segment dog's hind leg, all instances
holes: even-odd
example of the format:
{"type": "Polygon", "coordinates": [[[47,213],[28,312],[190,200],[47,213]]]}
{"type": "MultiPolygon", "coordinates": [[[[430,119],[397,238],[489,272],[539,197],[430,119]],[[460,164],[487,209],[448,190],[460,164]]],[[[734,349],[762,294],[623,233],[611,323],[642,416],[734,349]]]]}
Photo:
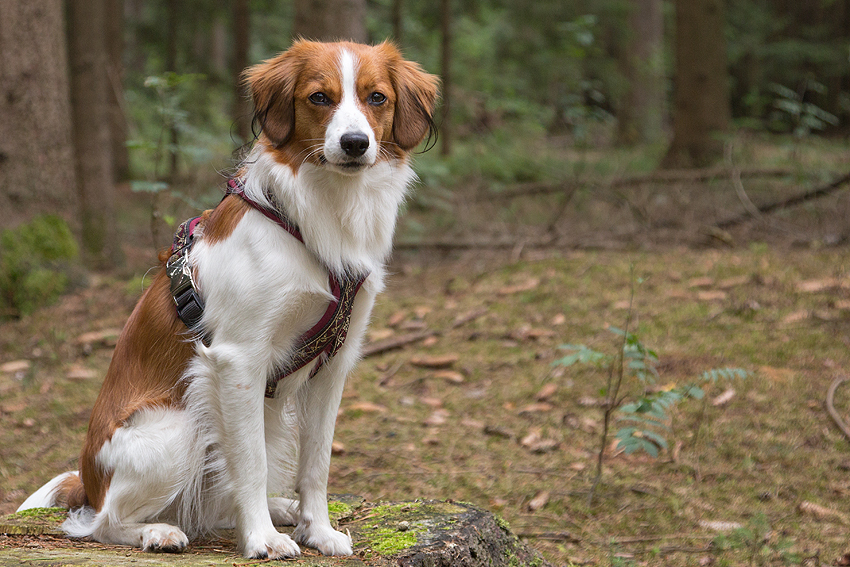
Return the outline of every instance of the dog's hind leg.
{"type": "MultiPolygon", "coordinates": [[[[180,552],[188,545],[188,536],[177,526],[158,522],[164,513],[179,496],[194,476],[201,474],[202,462],[192,456],[198,453],[193,443],[193,432],[184,410],[153,406],[136,411],[103,445],[97,456],[97,463],[112,474],[101,508],[94,514],[82,512],[72,515],[64,527],[70,536],[91,535],[94,539],[103,543],[138,546],[147,551],[180,552]]],[[[191,532],[196,526],[187,526],[191,532]]]]}

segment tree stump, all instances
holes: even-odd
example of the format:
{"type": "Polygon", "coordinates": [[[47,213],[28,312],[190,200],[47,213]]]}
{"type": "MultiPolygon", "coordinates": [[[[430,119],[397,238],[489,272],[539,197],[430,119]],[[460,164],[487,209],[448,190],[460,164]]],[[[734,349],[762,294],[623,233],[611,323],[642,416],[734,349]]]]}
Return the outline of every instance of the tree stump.
{"type": "MultiPolygon", "coordinates": [[[[519,541],[504,521],[491,513],[466,503],[446,501],[421,501],[382,503],[367,503],[360,497],[335,495],[328,505],[332,521],[338,529],[349,532],[354,543],[354,556],[345,558],[325,557],[309,547],[302,547],[302,557],[285,563],[308,566],[353,565],[418,567],[535,566],[548,565],[537,553],[519,541]]],[[[0,518],[0,567],[19,565],[140,566],[167,563],[182,566],[251,566],[265,563],[245,559],[237,555],[233,530],[223,530],[215,537],[192,542],[185,553],[172,555],[145,553],[135,548],[105,545],[86,540],[64,538],[59,527],[67,514],[62,509],[37,509],[0,518]]],[[[292,528],[281,528],[290,533],[292,528]]]]}

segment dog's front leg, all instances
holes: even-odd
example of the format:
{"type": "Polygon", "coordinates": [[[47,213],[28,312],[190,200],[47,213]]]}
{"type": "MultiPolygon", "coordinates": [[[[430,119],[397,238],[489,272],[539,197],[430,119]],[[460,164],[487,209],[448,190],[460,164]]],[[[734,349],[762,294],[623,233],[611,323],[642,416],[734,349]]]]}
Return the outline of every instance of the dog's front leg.
{"type": "Polygon", "coordinates": [[[214,360],[215,372],[218,389],[220,444],[231,483],[240,551],[248,558],[265,558],[276,559],[300,555],[300,549],[289,536],[278,532],[274,527],[269,511],[267,500],[267,460],[264,437],[264,397],[266,369],[259,363],[260,357],[253,357],[236,349],[213,347],[210,359],[214,360]]]}
{"type": "Polygon", "coordinates": [[[299,461],[296,488],[300,496],[300,516],[294,535],[298,542],[317,549],[325,555],[352,555],[351,537],[333,529],[329,521],[327,497],[327,486],[334,427],[346,377],[340,360],[335,360],[306,383],[299,389],[297,406],[299,425],[299,461]]]}

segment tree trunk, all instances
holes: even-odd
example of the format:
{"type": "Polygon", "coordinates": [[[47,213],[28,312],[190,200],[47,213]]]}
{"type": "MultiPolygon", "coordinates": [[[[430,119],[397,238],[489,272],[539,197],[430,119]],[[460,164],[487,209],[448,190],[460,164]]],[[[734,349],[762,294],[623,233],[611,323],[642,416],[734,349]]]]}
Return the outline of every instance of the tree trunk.
{"type": "Polygon", "coordinates": [[[403,41],[403,14],[404,4],[403,0],[392,0],[392,18],[393,40],[399,45],[401,45],[403,41]]]}
{"type": "Polygon", "coordinates": [[[723,136],[728,132],[731,114],[727,80],[726,46],[724,32],[723,0],[676,0],[675,5],[676,21],[675,42],[675,87],[673,125],[674,134],[672,143],[662,163],[665,168],[705,166],[723,156],[723,136]]]}
{"type": "Polygon", "coordinates": [[[128,130],[125,112],[124,88],[123,84],[124,72],[123,56],[124,52],[124,40],[123,36],[124,18],[124,11],[123,0],[105,0],[106,49],[108,56],[107,76],[108,82],[109,120],[113,166],[113,172],[117,180],[127,180],[130,176],[129,155],[126,143],[128,130]]]}
{"type": "Polygon", "coordinates": [[[451,71],[452,53],[452,5],[451,0],[441,0],[440,14],[441,20],[441,59],[442,103],[442,120],[440,134],[442,142],[441,149],[441,155],[446,156],[450,155],[452,150],[453,132],[451,121],[451,99],[452,77],[451,71]]]}
{"type": "MultiPolygon", "coordinates": [[[[179,12],[179,0],[168,0],[167,9],[167,24],[168,34],[166,46],[165,69],[167,72],[177,73],[177,43],[179,12]]],[[[169,179],[173,184],[177,178],[179,167],[178,154],[179,136],[176,124],[172,123],[170,130],[169,169],[169,179]]]]}
{"type": "Polygon", "coordinates": [[[293,34],[297,37],[321,41],[346,40],[362,43],[368,42],[368,38],[365,24],[366,10],[366,0],[295,0],[295,17],[293,34]]]}
{"type": "Polygon", "coordinates": [[[85,261],[93,267],[108,267],[120,261],[121,253],[117,237],[114,209],[114,180],[109,121],[107,63],[105,33],[105,1],[71,0],[69,13],[71,84],[71,98],[76,167],[82,231],[82,248],[85,261]]]}
{"type": "Polygon", "coordinates": [[[618,115],[618,141],[622,144],[651,144],[660,141],[663,133],[664,109],[663,24],[662,0],[630,0],[626,40],[621,60],[628,85],[628,90],[622,102],[618,115]]]}
{"type": "Polygon", "coordinates": [[[234,0],[233,5],[233,17],[234,53],[232,70],[234,90],[234,99],[232,109],[232,117],[235,127],[235,132],[241,143],[246,143],[249,139],[250,134],[251,112],[250,100],[243,83],[241,75],[249,63],[250,31],[250,9],[248,0],[234,0]]]}
{"type": "MultiPolygon", "coordinates": [[[[0,228],[8,228],[29,220],[38,214],[72,212],[76,202],[66,43],[62,0],[46,0],[38,2],[27,0],[1,0],[0,6],[0,127],[0,228]]],[[[71,214],[65,214],[66,220],[73,221],[71,214]]]]}

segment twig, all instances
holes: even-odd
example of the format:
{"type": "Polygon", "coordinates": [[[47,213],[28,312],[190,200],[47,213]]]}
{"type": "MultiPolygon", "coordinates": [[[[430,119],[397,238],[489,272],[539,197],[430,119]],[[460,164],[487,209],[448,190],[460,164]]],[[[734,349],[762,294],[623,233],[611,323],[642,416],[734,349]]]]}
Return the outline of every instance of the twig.
{"type": "Polygon", "coordinates": [[[836,389],[844,382],[849,379],[846,377],[837,377],[829,386],[826,397],[826,407],[830,416],[845,436],[850,440],[850,428],[847,424],[841,417],[835,409],[834,404],[834,397],[836,389]]]}
{"type": "MultiPolygon", "coordinates": [[[[367,344],[363,350],[363,358],[379,354],[405,346],[412,343],[418,342],[427,338],[444,334],[447,331],[433,330],[428,330],[424,330],[397,336],[367,344]]],[[[483,308],[465,315],[458,316],[449,327],[448,330],[452,330],[464,325],[482,316],[487,313],[487,309],[483,308]]]]}
{"type": "MultiPolygon", "coordinates": [[[[776,210],[783,209],[798,205],[830,194],[850,182],[850,172],[839,177],[827,184],[807,192],[757,207],[758,212],[762,214],[770,213],[776,210]]],[[[727,228],[744,222],[751,219],[749,211],[747,214],[737,215],[715,223],[713,227],[720,228],[727,228]]]]}
{"type": "Polygon", "coordinates": [[[730,177],[739,199],[749,214],[756,218],[760,217],[761,213],[750,199],[745,190],[741,178],[741,169],[733,163],[732,154],[732,143],[727,143],[725,149],[725,159],[730,170],[730,177]]]}
{"type": "Polygon", "coordinates": [[[564,541],[572,543],[577,543],[582,542],[580,538],[567,532],[519,532],[515,534],[520,537],[551,541],[564,541]]]}

